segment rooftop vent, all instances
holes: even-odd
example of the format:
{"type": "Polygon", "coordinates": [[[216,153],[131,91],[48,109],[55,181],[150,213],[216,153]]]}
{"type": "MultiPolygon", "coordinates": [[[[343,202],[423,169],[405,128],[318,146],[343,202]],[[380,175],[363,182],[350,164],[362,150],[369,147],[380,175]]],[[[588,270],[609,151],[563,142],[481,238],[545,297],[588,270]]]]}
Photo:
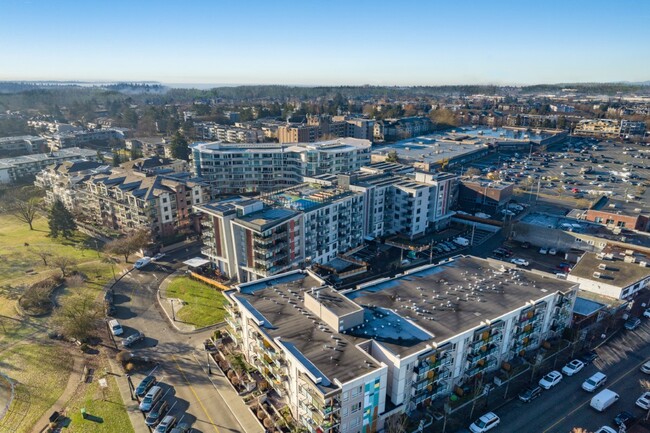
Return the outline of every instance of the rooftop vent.
{"type": "Polygon", "coordinates": [[[593,275],[594,278],[599,278],[601,277],[601,273],[599,272],[594,272],[593,275]]]}
{"type": "Polygon", "coordinates": [[[598,253],[596,256],[597,259],[600,260],[604,260],[605,258],[605,254],[603,253],[598,253]]]}
{"type": "Polygon", "coordinates": [[[611,203],[607,206],[609,206],[609,208],[616,208],[616,204],[615,203],[611,203]]]}
{"type": "Polygon", "coordinates": [[[642,209],[640,208],[635,208],[634,211],[636,213],[641,213],[642,209]]]}
{"type": "Polygon", "coordinates": [[[602,270],[606,270],[607,269],[607,265],[605,264],[599,264],[598,267],[598,269],[602,270]]]}
{"type": "Polygon", "coordinates": [[[631,263],[636,263],[636,258],[632,256],[626,256],[625,255],[624,262],[631,263]]]}
{"type": "Polygon", "coordinates": [[[647,267],[648,265],[649,264],[645,261],[640,261],[639,264],[641,267],[647,267]]]}

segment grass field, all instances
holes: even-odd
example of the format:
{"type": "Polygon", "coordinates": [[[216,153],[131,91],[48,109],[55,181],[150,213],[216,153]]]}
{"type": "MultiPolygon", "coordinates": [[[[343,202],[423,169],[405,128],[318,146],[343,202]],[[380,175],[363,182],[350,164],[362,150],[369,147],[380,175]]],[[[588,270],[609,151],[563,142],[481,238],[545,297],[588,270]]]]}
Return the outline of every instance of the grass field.
{"type": "Polygon", "coordinates": [[[72,360],[61,346],[35,343],[27,343],[14,346],[7,350],[0,353],[0,369],[13,379],[16,384],[16,396],[8,414],[0,422],[0,433],[22,433],[31,431],[34,424],[46,410],[54,404],[65,388],[72,365],[72,360]]]}
{"type": "Polygon", "coordinates": [[[80,395],[75,396],[74,401],[68,407],[68,415],[72,421],[64,431],[74,433],[96,432],[101,433],[129,433],[134,431],[122,400],[115,378],[111,376],[105,377],[109,386],[103,394],[97,380],[100,376],[98,370],[98,377],[92,383],[85,387],[80,395]],[[84,421],[81,415],[81,408],[85,408],[88,416],[84,421]]]}
{"type": "Polygon", "coordinates": [[[185,305],[181,309],[176,312],[176,317],[185,322],[193,325],[199,328],[215,324],[223,321],[225,317],[226,313],[224,305],[227,302],[224,296],[219,290],[204,283],[183,276],[174,278],[166,289],[168,298],[178,298],[184,301],[185,305]]]}
{"type": "MultiPolygon", "coordinates": [[[[0,433],[18,433],[31,431],[34,423],[48,410],[61,394],[68,380],[73,361],[68,352],[77,347],[52,345],[46,334],[50,318],[22,318],[16,313],[15,304],[25,285],[41,280],[61,271],[45,265],[33,251],[41,249],[56,255],[72,257],[78,264],[72,267],[87,276],[85,287],[95,290],[98,298],[102,298],[103,288],[114,276],[110,265],[104,262],[95,249],[95,241],[79,232],[70,240],[49,238],[46,218],[35,220],[34,231],[10,215],[0,214],[0,316],[0,346],[0,370],[18,382],[17,397],[12,404],[9,414],[0,423],[0,433]]],[[[132,428],[113,379],[113,389],[118,393],[108,398],[112,391],[107,392],[107,399],[114,402],[106,409],[98,410],[99,416],[104,416],[104,423],[91,426],[83,423],[84,428],[76,427],[70,431],[131,432],[132,428]]],[[[70,407],[85,405],[96,396],[90,390],[80,395],[72,396],[70,407]]],[[[58,302],[64,304],[66,296],[74,289],[66,289],[59,293],[58,302]]],[[[119,274],[121,265],[116,265],[114,271],[119,274]]],[[[90,388],[98,386],[93,383],[90,388]]]]}

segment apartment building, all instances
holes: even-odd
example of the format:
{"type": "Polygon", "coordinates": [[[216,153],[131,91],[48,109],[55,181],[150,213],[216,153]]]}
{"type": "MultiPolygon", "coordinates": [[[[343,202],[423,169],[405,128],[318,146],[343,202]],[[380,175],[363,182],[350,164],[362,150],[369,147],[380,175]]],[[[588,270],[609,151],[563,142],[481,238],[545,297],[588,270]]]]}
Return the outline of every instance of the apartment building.
{"type": "Polygon", "coordinates": [[[254,143],[263,142],[265,137],[264,131],[257,128],[247,128],[235,127],[227,125],[221,125],[210,122],[202,122],[193,124],[198,136],[205,140],[214,140],[227,143],[254,143]]]}
{"type": "Polygon", "coordinates": [[[383,141],[390,141],[404,139],[428,133],[433,129],[433,124],[428,117],[405,117],[407,118],[393,119],[388,119],[381,121],[375,122],[373,133],[375,139],[383,141]]]}
{"type": "Polygon", "coordinates": [[[48,145],[51,150],[60,150],[65,148],[82,146],[88,144],[99,142],[107,142],[112,139],[117,140],[124,140],[128,130],[123,128],[111,128],[109,129],[101,129],[89,131],[75,131],[56,133],[48,137],[48,145]]]}
{"type": "Polygon", "coordinates": [[[367,140],[348,138],[339,139],[312,143],[303,143],[292,145],[285,145],[274,143],[261,143],[229,144],[218,142],[192,144],[192,153],[194,174],[213,186],[213,194],[232,194],[269,191],[302,183],[302,176],[353,171],[370,162],[370,151],[371,143],[367,140]]]}
{"type": "Polygon", "coordinates": [[[0,184],[12,184],[35,175],[42,170],[55,163],[66,161],[83,160],[96,161],[100,160],[96,151],[88,149],[74,148],[67,148],[56,152],[28,155],[10,158],[0,159],[0,184]]]}
{"type": "Polygon", "coordinates": [[[120,166],[125,169],[139,171],[144,173],[153,174],[186,173],[188,173],[189,169],[189,165],[186,161],[178,159],[157,157],[146,157],[144,158],[140,158],[122,163],[120,166]]]}
{"type": "Polygon", "coordinates": [[[573,132],[576,135],[592,135],[610,137],[618,137],[620,134],[620,125],[618,120],[606,119],[585,119],[578,122],[573,132]]]}
{"type": "Polygon", "coordinates": [[[632,250],[628,250],[629,254],[611,253],[585,253],[567,276],[567,280],[579,284],[580,289],[600,295],[623,300],[629,300],[635,297],[637,293],[650,284],[650,260],[645,256],[636,255],[632,250]]]}
{"type": "Polygon", "coordinates": [[[111,168],[103,163],[95,161],[85,161],[67,161],[51,165],[37,174],[34,182],[35,186],[41,188],[46,192],[45,201],[49,207],[57,200],[62,202],[69,211],[76,215],[82,214],[87,202],[85,181],[89,179],[94,174],[110,172],[111,168]]]}
{"type": "Polygon", "coordinates": [[[332,187],[304,184],[275,193],[263,195],[255,199],[237,198],[223,200],[197,207],[204,215],[202,232],[204,247],[202,252],[220,272],[241,282],[255,280],[300,267],[305,263],[326,263],[340,254],[361,245],[363,241],[363,228],[361,224],[361,216],[363,209],[363,198],[361,194],[332,187]]]}
{"type": "Polygon", "coordinates": [[[292,124],[282,125],[278,127],[278,139],[280,143],[298,143],[315,142],[326,137],[348,137],[369,140],[373,140],[375,120],[360,118],[354,118],[346,116],[312,115],[307,115],[307,124],[292,124]]]}
{"type": "Polygon", "coordinates": [[[310,432],[330,432],[353,433],[382,431],[386,415],[400,412],[408,414],[447,397],[458,385],[473,384],[480,374],[500,368],[503,363],[538,347],[546,340],[559,336],[570,323],[578,285],[544,274],[528,272],[499,261],[459,256],[437,265],[429,265],[392,278],[373,281],[344,293],[334,290],[309,271],[294,271],[253,282],[241,284],[234,290],[226,293],[230,302],[226,330],[243,351],[248,361],[258,369],[288,405],[295,419],[310,432]]]}
{"type": "Polygon", "coordinates": [[[84,183],[86,188],[84,198],[82,219],[98,227],[104,227],[122,232],[127,232],[143,228],[151,230],[154,240],[163,242],[182,236],[200,232],[199,216],[195,214],[195,207],[206,202],[209,198],[209,187],[202,182],[191,179],[185,174],[150,175],[146,173],[114,167],[110,172],[96,174],[88,178],[84,183]]]}
{"type": "Polygon", "coordinates": [[[42,152],[46,151],[46,141],[43,137],[27,135],[25,136],[3,137],[0,138],[0,155],[9,157],[14,156],[18,156],[38,152],[42,152]]]}
{"type": "MultiPolygon", "coordinates": [[[[222,273],[241,282],[265,277],[310,263],[326,264],[337,256],[363,244],[365,238],[374,238],[400,233],[412,239],[432,230],[440,230],[448,225],[453,215],[452,208],[456,200],[457,176],[449,173],[400,175],[392,171],[379,172],[375,166],[365,171],[361,170],[350,175],[323,175],[305,178],[309,182],[274,193],[263,194],[254,199],[239,198],[227,199],[200,206],[198,210],[205,214],[203,236],[205,247],[202,251],[222,273]]],[[[394,164],[400,171],[405,167],[394,164]]]]}
{"type": "Polygon", "coordinates": [[[646,132],[646,123],[643,121],[637,121],[621,120],[620,133],[621,137],[634,136],[638,136],[643,137],[646,132]]]}
{"type": "Polygon", "coordinates": [[[137,138],[132,138],[125,141],[126,148],[129,150],[134,149],[141,151],[144,157],[170,157],[171,149],[170,143],[163,137],[141,137],[137,138]]]}

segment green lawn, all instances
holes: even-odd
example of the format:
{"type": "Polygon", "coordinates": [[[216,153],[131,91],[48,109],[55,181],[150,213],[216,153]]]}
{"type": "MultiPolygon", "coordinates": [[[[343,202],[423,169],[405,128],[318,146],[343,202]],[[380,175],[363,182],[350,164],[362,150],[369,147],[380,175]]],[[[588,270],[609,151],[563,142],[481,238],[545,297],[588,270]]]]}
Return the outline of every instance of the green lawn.
{"type": "Polygon", "coordinates": [[[167,297],[172,298],[178,298],[183,300],[185,304],[181,309],[176,312],[176,318],[200,328],[218,323],[223,321],[226,314],[224,304],[227,302],[224,296],[219,290],[204,283],[183,276],[174,278],[167,288],[167,297]]]}
{"type": "Polygon", "coordinates": [[[67,413],[71,420],[69,426],[63,431],[73,433],[95,432],[100,433],[129,433],[134,431],[118,388],[116,380],[113,376],[106,376],[108,387],[103,394],[97,380],[100,378],[99,373],[97,378],[85,388],[83,395],[76,396],[73,402],[69,404],[67,413]],[[83,419],[81,415],[81,408],[85,408],[89,419],[83,419]]]}
{"type": "Polygon", "coordinates": [[[57,345],[37,344],[20,344],[0,353],[0,369],[17,383],[16,390],[16,397],[7,415],[0,422],[0,433],[16,433],[31,432],[35,422],[55,403],[65,388],[72,365],[72,360],[64,349],[57,345]]]}

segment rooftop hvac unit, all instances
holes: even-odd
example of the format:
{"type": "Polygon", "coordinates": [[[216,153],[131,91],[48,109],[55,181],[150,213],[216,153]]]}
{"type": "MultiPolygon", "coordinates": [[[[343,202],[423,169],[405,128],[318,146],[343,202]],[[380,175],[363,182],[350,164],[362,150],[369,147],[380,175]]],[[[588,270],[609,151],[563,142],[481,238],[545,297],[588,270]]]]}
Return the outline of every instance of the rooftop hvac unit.
{"type": "Polygon", "coordinates": [[[613,260],[614,257],[612,253],[609,253],[605,255],[605,259],[608,260],[613,260]]]}
{"type": "Polygon", "coordinates": [[[598,269],[602,270],[606,270],[607,269],[607,265],[605,264],[599,264],[598,267],[598,269]]]}
{"type": "Polygon", "coordinates": [[[605,258],[605,254],[603,253],[598,253],[596,256],[597,259],[600,260],[604,260],[605,258]]]}
{"type": "Polygon", "coordinates": [[[608,205],[610,209],[611,208],[616,208],[616,204],[614,203],[612,203],[608,205]]]}
{"type": "Polygon", "coordinates": [[[640,261],[639,264],[641,267],[647,267],[648,265],[649,264],[645,261],[640,261]]]}
{"type": "Polygon", "coordinates": [[[636,258],[632,256],[627,256],[624,258],[624,262],[630,263],[634,263],[636,262],[636,258]]]}
{"type": "Polygon", "coordinates": [[[642,209],[640,208],[635,208],[634,211],[636,213],[641,213],[642,209]]]}
{"type": "Polygon", "coordinates": [[[599,272],[594,272],[593,275],[594,278],[599,278],[601,277],[601,273],[599,272]]]}
{"type": "Polygon", "coordinates": [[[630,256],[634,254],[634,251],[630,249],[626,249],[628,250],[625,250],[625,255],[630,256]]]}

